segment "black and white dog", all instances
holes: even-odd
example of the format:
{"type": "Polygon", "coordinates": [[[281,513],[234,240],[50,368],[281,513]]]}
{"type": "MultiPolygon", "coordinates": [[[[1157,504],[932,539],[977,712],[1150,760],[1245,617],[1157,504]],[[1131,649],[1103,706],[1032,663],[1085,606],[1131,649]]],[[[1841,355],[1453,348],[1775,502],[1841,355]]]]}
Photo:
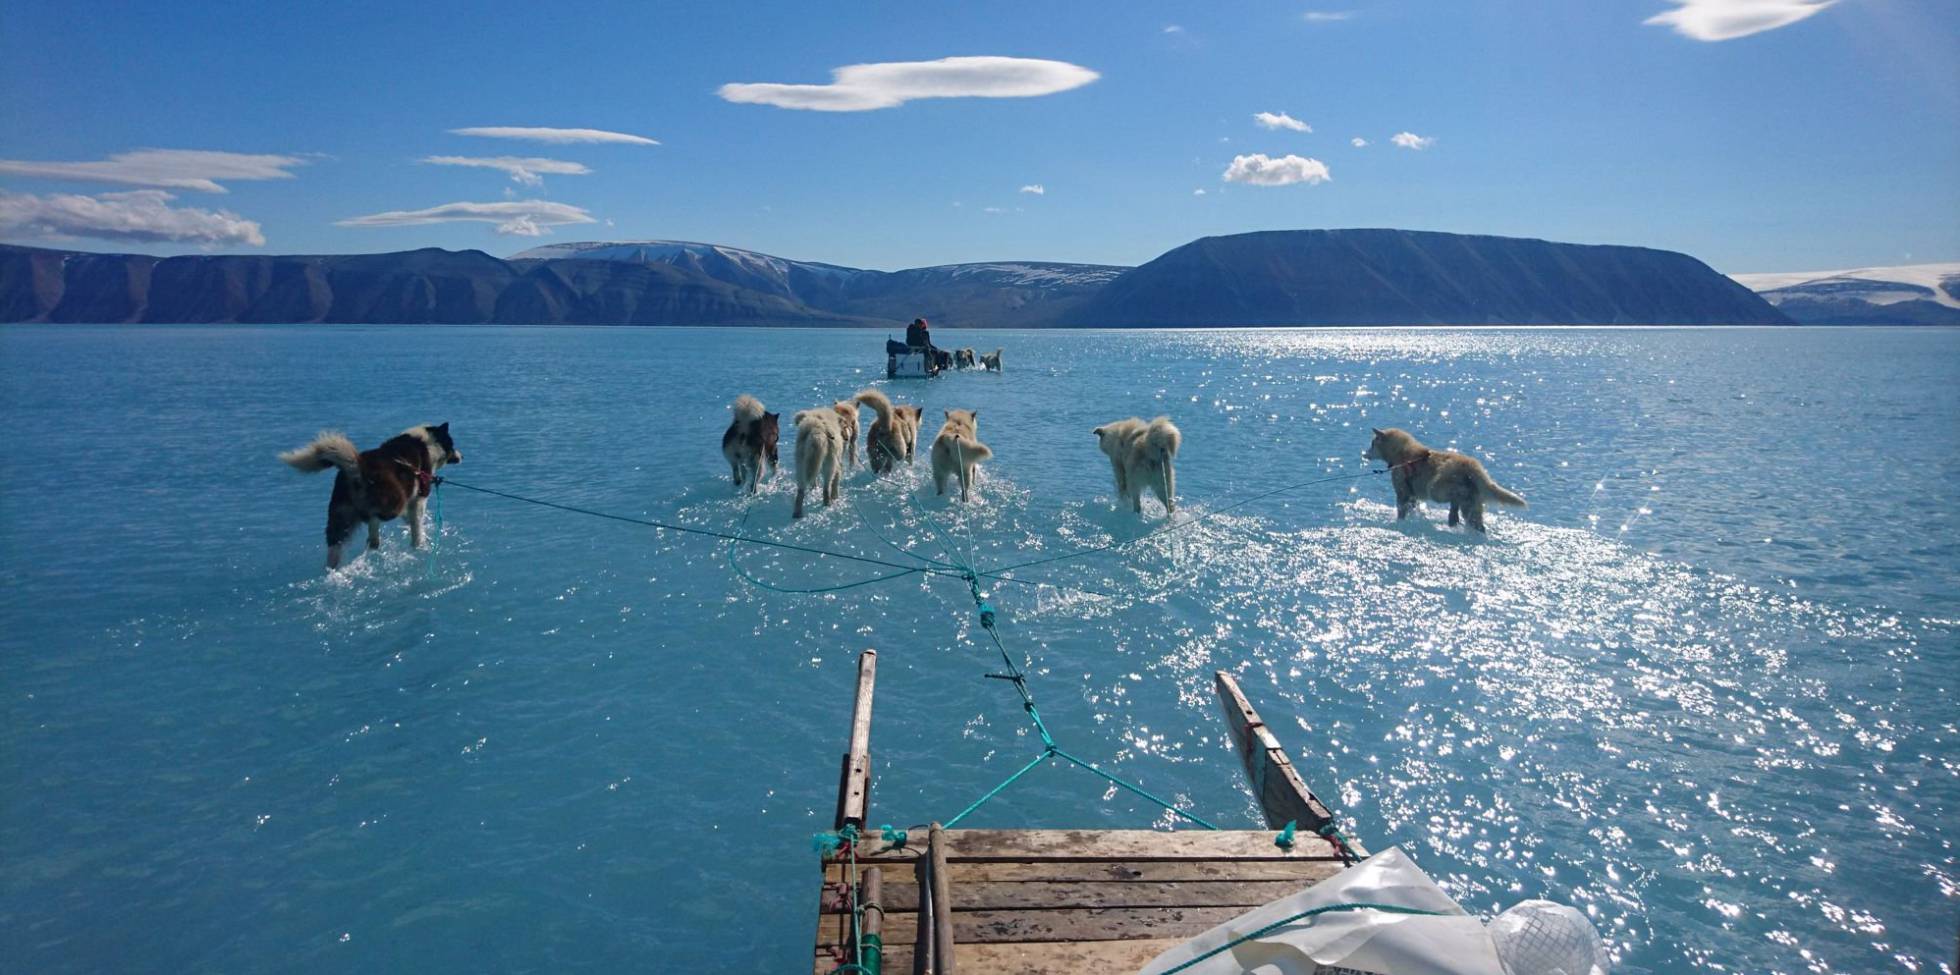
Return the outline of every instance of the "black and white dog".
{"type": "Polygon", "coordinates": [[[408,514],[413,547],[420,548],[424,542],[424,513],[437,469],[463,461],[445,424],[415,426],[371,450],[360,453],[344,434],[324,431],[307,446],[278,455],[282,461],[303,472],[320,472],[332,467],[338,470],[330,499],[326,526],[327,568],[339,567],[343,546],[358,524],[367,524],[369,550],[380,548],[380,524],[408,514]]]}

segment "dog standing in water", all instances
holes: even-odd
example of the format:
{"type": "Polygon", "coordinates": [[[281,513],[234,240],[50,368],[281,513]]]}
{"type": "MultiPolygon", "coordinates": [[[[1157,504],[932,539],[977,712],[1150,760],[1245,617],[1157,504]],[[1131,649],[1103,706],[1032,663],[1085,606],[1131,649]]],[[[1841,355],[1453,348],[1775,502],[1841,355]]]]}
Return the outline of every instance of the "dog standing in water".
{"type": "Polygon", "coordinates": [[[899,463],[912,464],[917,437],[922,423],[922,407],[906,405],[895,405],[878,389],[866,389],[855,395],[854,402],[872,408],[877,417],[867,431],[866,444],[868,464],[875,473],[883,474],[893,470],[899,463]]]}
{"type": "Polygon", "coordinates": [[[1097,427],[1093,432],[1111,463],[1118,497],[1128,501],[1134,512],[1142,514],[1141,497],[1146,486],[1156,495],[1169,514],[1175,513],[1175,458],[1181,443],[1181,432],[1167,417],[1159,416],[1148,422],[1134,417],[1097,427]]]}
{"type": "Polygon", "coordinates": [[[1001,356],[1004,349],[996,348],[993,352],[981,354],[978,358],[985,371],[1002,372],[1001,356]]]}
{"type": "Polygon", "coordinates": [[[957,368],[964,370],[975,367],[977,363],[975,351],[969,347],[954,350],[954,362],[957,368]]]}
{"type": "Polygon", "coordinates": [[[841,469],[845,448],[839,416],[834,407],[820,407],[799,412],[792,417],[797,436],[794,455],[796,487],[793,518],[803,517],[806,493],[813,488],[821,488],[822,503],[828,508],[841,493],[841,469]]]}
{"type": "Polygon", "coordinates": [[[857,440],[859,429],[859,406],[855,399],[847,399],[832,403],[832,409],[837,413],[840,432],[844,439],[845,455],[846,466],[854,467],[858,465],[857,440]]]}
{"type": "Polygon", "coordinates": [[[1496,485],[1479,461],[1459,452],[1428,448],[1402,429],[1373,429],[1374,439],[1363,457],[1389,464],[1397,505],[1397,521],[1406,518],[1424,500],[1450,505],[1448,525],[1457,526],[1460,517],[1478,532],[1485,532],[1484,516],[1486,500],[1521,508],[1527,506],[1524,498],[1496,485]]]}
{"type": "Polygon", "coordinates": [[[936,494],[944,495],[947,477],[957,477],[962,502],[969,500],[975,467],[979,461],[991,458],[993,454],[987,446],[977,441],[977,411],[949,409],[944,411],[946,419],[931,446],[930,458],[936,494]]]}
{"type": "Polygon", "coordinates": [[[310,445],[278,455],[283,462],[303,472],[320,472],[332,467],[338,470],[330,498],[326,528],[327,566],[331,570],[340,566],[344,545],[358,524],[368,525],[367,549],[380,548],[380,524],[408,514],[412,545],[420,549],[424,543],[424,513],[436,470],[463,461],[445,424],[416,426],[370,450],[360,453],[343,433],[323,431],[310,445]]]}
{"type": "Polygon", "coordinates": [[[746,485],[749,494],[757,493],[766,463],[768,474],[773,475],[778,464],[779,414],[767,412],[762,404],[752,396],[743,393],[731,405],[732,420],[722,439],[722,450],[730,466],[734,486],[739,491],[746,485]]]}

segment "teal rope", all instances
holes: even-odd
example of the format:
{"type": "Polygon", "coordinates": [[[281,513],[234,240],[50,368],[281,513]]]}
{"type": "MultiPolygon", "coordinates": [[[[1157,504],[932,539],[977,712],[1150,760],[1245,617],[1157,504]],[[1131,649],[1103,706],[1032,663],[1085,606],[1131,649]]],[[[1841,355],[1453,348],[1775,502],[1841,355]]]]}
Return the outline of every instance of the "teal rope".
{"type": "MultiPolygon", "coordinates": [[[[736,543],[731,539],[725,548],[725,558],[732,571],[752,585],[769,591],[790,594],[814,594],[838,592],[887,581],[928,570],[921,568],[903,568],[899,571],[837,585],[806,588],[796,588],[779,586],[758,578],[746,570],[736,558],[736,543]]],[[[750,511],[745,511],[740,526],[745,527],[750,511]]]]}
{"type": "Polygon", "coordinates": [[[1248,941],[1256,939],[1295,922],[1328,913],[1370,910],[1394,914],[1428,916],[1443,916],[1441,912],[1379,903],[1360,902],[1328,905],[1300,912],[1267,925],[1164,971],[1159,975],[1175,975],[1248,941]]]}
{"type": "Polygon", "coordinates": [[[1054,751],[1044,750],[1041,754],[947,821],[944,825],[943,829],[951,829],[986,802],[993,798],[1022,776],[1045,762],[1054,755],[1054,751]]]}

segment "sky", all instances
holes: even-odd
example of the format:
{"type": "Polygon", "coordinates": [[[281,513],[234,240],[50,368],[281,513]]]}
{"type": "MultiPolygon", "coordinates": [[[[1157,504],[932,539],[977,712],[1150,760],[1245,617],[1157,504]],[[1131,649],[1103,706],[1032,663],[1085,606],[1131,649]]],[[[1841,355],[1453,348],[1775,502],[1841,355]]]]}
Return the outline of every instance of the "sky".
{"type": "Polygon", "coordinates": [[[998,259],[1138,264],[1200,236],[1289,228],[1395,227],[1685,250],[1724,272],[1795,271],[1960,260],[1960,4],[1945,0],[1360,0],[1350,3],[607,3],[178,3],[5,0],[0,27],[0,241],[44,246],[153,253],[353,253],[440,247],[508,255],[539,244],[615,239],[680,239],[726,244],[799,259],[885,269],[998,259]]]}

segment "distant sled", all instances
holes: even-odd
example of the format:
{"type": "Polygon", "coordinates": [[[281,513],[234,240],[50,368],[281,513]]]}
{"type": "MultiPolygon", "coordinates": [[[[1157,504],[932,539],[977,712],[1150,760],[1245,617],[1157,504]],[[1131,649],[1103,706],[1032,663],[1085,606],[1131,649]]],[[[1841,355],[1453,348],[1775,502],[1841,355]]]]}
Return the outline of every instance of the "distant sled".
{"type": "Polygon", "coordinates": [[[902,342],[887,339],[887,378],[931,378],[937,375],[944,367],[934,354],[934,350],[909,346],[902,342]]]}

